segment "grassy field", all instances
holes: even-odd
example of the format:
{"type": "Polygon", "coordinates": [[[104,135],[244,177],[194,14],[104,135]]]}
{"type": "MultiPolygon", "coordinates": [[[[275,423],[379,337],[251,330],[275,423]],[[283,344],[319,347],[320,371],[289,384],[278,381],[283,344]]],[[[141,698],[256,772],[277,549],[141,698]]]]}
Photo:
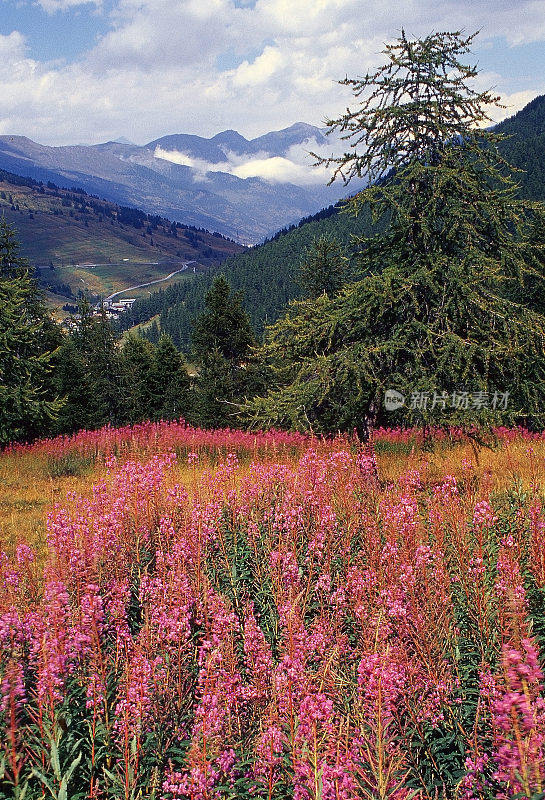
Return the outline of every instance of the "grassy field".
{"type": "MultiPolygon", "coordinates": [[[[87,266],[83,264],[73,265],[65,265],[55,270],[61,282],[68,282],[74,292],[78,289],[85,289],[94,294],[98,294],[105,297],[113,293],[138,284],[159,280],[183,266],[182,262],[161,260],[157,262],[135,261],[130,260],[126,261],[98,264],[94,266],[87,266]]],[[[144,296],[154,289],[165,288],[173,283],[193,278],[193,272],[190,267],[186,272],[182,272],[167,281],[140,289],[135,289],[131,295],[135,297],[144,296]]]]}
{"type": "MultiPolygon", "coordinates": [[[[80,453],[76,447],[60,454],[36,449],[14,453],[6,452],[0,455],[0,549],[13,551],[17,542],[22,541],[38,547],[43,547],[47,513],[55,503],[64,502],[69,493],[91,494],[93,485],[102,479],[105,473],[104,452],[97,457],[86,452],[80,453]]],[[[431,449],[411,440],[403,441],[378,438],[375,447],[376,458],[381,479],[388,485],[397,483],[402,476],[413,471],[424,474],[429,485],[434,485],[448,473],[462,483],[470,476],[474,487],[483,485],[496,496],[504,495],[510,487],[517,486],[523,491],[529,491],[536,484],[545,492],[545,441],[530,445],[523,439],[516,439],[507,446],[489,447],[475,447],[473,443],[466,441],[458,442],[436,441],[431,449]]],[[[179,462],[170,474],[174,481],[187,477],[187,464],[179,462]]],[[[209,458],[204,446],[199,470],[216,460],[217,456],[212,453],[209,458]]],[[[150,456],[150,448],[146,445],[139,456],[146,461],[150,456]]],[[[234,442],[232,449],[247,458],[246,448],[237,448],[234,442]]],[[[128,452],[134,456],[132,447],[128,452]]]]}
{"type": "Polygon", "coordinates": [[[181,248],[170,241],[168,248],[163,246],[163,236],[159,237],[160,246],[150,246],[150,236],[145,237],[130,225],[123,225],[90,210],[84,213],[70,198],[75,196],[61,190],[59,196],[37,192],[35,188],[23,186],[18,187],[0,180],[0,209],[8,222],[15,226],[22,244],[22,254],[34,264],[47,264],[51,261],[56,265],[89,261],[96,262],[112,260],[120,261],[124,258],[135,260],[155,260],[159,257],[183,255],[181,248]]]}

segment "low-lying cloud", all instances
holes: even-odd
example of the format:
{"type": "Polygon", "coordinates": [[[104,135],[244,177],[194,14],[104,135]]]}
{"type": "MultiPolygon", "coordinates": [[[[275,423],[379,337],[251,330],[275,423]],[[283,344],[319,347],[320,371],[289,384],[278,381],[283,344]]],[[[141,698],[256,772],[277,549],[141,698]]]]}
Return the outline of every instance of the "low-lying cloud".
{"type": "MultiPolygon", "coordinates": [[[[257,178],[273,183],[290,183],[300,186],[323,184],[327,182],[330,173],[323,167],[312,167],[314,160],[304,145],[295,145],[288,150],[285,156],[272,156],[265,152],[244,156],[226,150],[226,161],[217,163],[211,163],[176,150],[167,150],[158,146],[154,153],[155,157],[180,165],[190,167],[196,174],[196,178],[202,180],[210,173],[227,173],[242,179],[257,178]]],[[[319,148],[315,142],[308,145],[314,152],[319,148]]]]}

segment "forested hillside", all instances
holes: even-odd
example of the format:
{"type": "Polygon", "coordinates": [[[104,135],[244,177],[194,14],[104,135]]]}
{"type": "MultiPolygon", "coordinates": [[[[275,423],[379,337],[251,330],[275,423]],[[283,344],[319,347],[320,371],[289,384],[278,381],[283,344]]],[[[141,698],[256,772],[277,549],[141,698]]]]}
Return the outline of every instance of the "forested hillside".
{"type": "MultiPolygon", "coordinates": [[[[278,233],[275,237],[261,245],[229,258],[222,265],[221,270],[235,290],[243,292],[244,306],[258,335],[262,334],[265,325],[275,320],[284,306],[293,298],[300,296],[301,288],[298,282],[299,266],[314,242],[321,236],[336,238],[350,256],[353,236],[370,234],[372,227],[369,215],[363,214],[356,220],[337,206],[331,206],[314,216],[301,220],[299,225],[278,233]]],[[[185,349],[188,345],[192,319],[202,308],[205,296],[212,282],[212,274],[199,276],[193,281],[179,284],[154,293],[147,299],[139,300],[123,318],[123,327],[128,328],[160,314],[159,326],[162,331],[170,334],[177,345],[185,349]]],[[[159,331],[152,327],[150,335],[152,339],[156,339],[159,331]]],[[[348,272],[354,274],[355,265],[351,258],[348,272]]]]}
{"type": "MultiPolygon", "coordinates": [[[[234,289],[244,292],[244,304],[257,334],[261,335],[265,325],[275,320],[288,302],[302,294],[297,278],[300,265],[313,242],[320,236],[335,238],[350,252],[353,237],[371,234],[372,227],[369,215],[363,212],[357,219],[340,210],[340,206],[332,206],[311,217],[301,220],[299,225],[280,232],[265,243],[228,259],[221,268],[234,289]]],[[[545,200],[545,95],[537,98],[516,115],[497,126],[496,131],[510,135],[500,146],[504,157],[524,172],[518,175],[522,196],[533,199],[545,200]]],[[[185,348],[188,344],[192,318],[202,309],[205,295],[211,284],[212,276],[201,276],[198,280],[168,289],[136,303],[130,315],[126,316],[123,324],[128,327],[160,314],[160,322],[151,328],[149,335],[156,339],[160,328],[171,335],[178,346],[185,348]]],[[[352,271],[355,265],[351,259],[352,271]]]]}
{"type": "Polygon", "coordinates": [[[119,205],[93,196],[78,188],[64,189],[51,182],[45,184],[0,169],[0,213],[5,220],[15,226],[21,243],[21,252],[37,270],[42,286],[57,295],[72,298],[82,286],[93,294],[102,294],[149,279],[159,278],[172,270],[160,263],[166,260],[170,265],[184,260],[195,261],[205,266],[218,264],[228,256],[244,248],[219,234],[183,225],[156,215],[147,214],[138,209],[119,205]]]}
{"type": "Polygon", "coordinates": [[[502,154],[516,167],[524,171],[518,177],[523,196],[530,199],[543,201],[545,197],[545,94],[537,97],[518,113],[497,126],[496,131],[508,135],[510,138],[503,142],[500,147],[502,154]]]}

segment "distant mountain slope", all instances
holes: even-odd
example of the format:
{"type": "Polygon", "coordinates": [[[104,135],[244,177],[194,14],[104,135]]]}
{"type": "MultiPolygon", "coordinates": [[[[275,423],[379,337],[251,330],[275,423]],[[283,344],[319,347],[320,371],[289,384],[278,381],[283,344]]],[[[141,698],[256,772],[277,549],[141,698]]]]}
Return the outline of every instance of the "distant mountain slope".
{"type": "Polygon", "coordinates": [[[516,176],[521,186],[521,191],[524,196],[530,199],[545,200],[545,94],[537,97],[515,115],[496,126],[495,131],[512,137],[501,144],[501,149],[507,160],[524,172],[516,176]]]}
{"type": "Polygon", "coordinates": [[[69,297],[85,286],[95,293],[134,284],[145,277],[157,278],[169,273],[168,264],[194,260],[203,267],[219,264],[228,256],[241,251],[242,247],[220,235],[190,227],[90,196],[81,190],[60,189],[52,183],[41,185],[33,180],[0,170],[0,214],[16,227],[22,253],[34,266],[41,267],[42,284],[69,297]],[[95,266],[85,269],[84,264],[102,265],[100,269],[95,266]]]}
{"type": "MultiPolygon", "coordinates": [[[[364,212],[356,219],[336,206],[330,206],[287,230],[280,231],[269,241],[230,258],[221,266],[221,271],[227,278],[234,289],[243,292],[245,306],[256,332],[261,335],[266,324],[274,321],[287,303],[299,295],[301,290],[298,281],[299,266],[306,253],[316,239],[322,235],[337,238],[350,254],[353,235],[371,235],[373,228],[369,215],[364,212]]],[[[124,329],[148,320],[160,313],[160,327],[172,336],[177,345],[183,348],[188,346],[192,320],[202,309],[205,295],[213,279],[213,275],[202,275],[189,283],[172,286],[163,291],[155,292],[148,298],[141,298],[123,319],[121,325],[124,329]]]]}
{"type": "Polygon", "coordinates": [[[44,182],[51,181],[66,188],[76,186],[114,202],[137,207],[149,213],[162,215],[185,224],[218,231],[244,243],[252,243],[344,196],[343,186],[326,187],[312,170],[307,151],[327,147],[328,143],[320,129],[303,123],[248,140],[235,131],[223,131],[210,139],[186,134],[166,136],[142,146],[117,141],[90,146],[49,147],[20,136],[0,136],[0,168],[44,182]]]}
{"type": "MultiPolygon", "coordinates": [[[[369,234],[372,230],[369,217],[364,214],[356,219],[332,206],[287,231],[280,231],[272,240],[227,260],[222,268],[234,288],[244,291],[246,308],[258,333],[262,332],[264,325],[275,320],[289,301],[299,295],[297,280],[298,266],[314,239],[321,235],[334,236],[342,243],[349,246],[352,235],[369,234]]],[[[501,149],[507,159],[526,172],[517,175],[523,197],[545,201],[545,95],[537,98],[516,115],[497,126],[496,130],[512,137],[502,143],[501,149]]],[[[134,321],[143,321],[162,311],[161,323],[181,345],[187,344],[192,318],[200,311],[211,279],[204,276],[190,285],[173,287],[157,296],[137,303],[132,311],[134,321]]]]}

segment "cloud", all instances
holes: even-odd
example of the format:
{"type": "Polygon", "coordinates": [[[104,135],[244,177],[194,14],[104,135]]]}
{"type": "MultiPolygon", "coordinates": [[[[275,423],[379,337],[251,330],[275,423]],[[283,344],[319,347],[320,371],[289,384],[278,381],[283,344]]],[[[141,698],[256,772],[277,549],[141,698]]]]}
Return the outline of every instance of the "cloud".
{"type": "Polygon", "coordinates": [[[260,158],[254,158],[233,167],[232,173],[241,178],[257,177],[270,182],[287,182],[302,186],[313,184],[325,184],[327,177],[322,169],[314,171],[307,165],[297,163],[288,158],[277,156],[260,158]]]}
{"type": "Polygon", "coordinates": [[[174,150],[167,150],[158,145],[154,152],[154,157],[160,159],[179,165],[189,167],[202,176],[210,172],[229,172],[231,171],[229,162],[212,163],[189,155],[180,151],[174,150]]]}
{"type": "MultiPolygon", "coordinates": [[[[545,40],[545,0],[523,0],[515,6],[511,0],[495,0],[492,14],[490,0],[368,0],[364,7],[361,0],[197,0],[117,0],[109,16],[110,28],[90,51],[71,63],[48,63],[32,58],[22,30],[0,38],[2,89],[0,96],[0,129],[53,144],[114,139],[122,135],[142,144],[170,132],[187,132],[210,136],[226,128],[234,128],[251,137],[302,120],[320,125],[325,117],[336,117],[355,102],[349,88],[338,85],[337,79],[363,74],[383,62],[383,43],[395,37],[403,25],[411,36],[425,35],[432,30],[483,28],[478,44],[482,49],[488,41],[497,50],[500,36],[504,38],[504,66],[494,65],[494,80],[501,94],[515,100],[545,91],[543,69],[529,70],[524,84],[511,79],[510,59],[521,59],[520,43],[545,40]]],[[[44,9],[70,13],[77,0],[40,0],[44,9]]],[[[266,163],[252,167],[274,176],[290,168],[285,163],[266,163]]],[[[85,5],[78,3],[84,25],[85,5]]]]}
{"type": "Polygon", "coordinates": [[[141,0],[120,0],[112,15],[112,28],[99,42],[93,52],[89,54],[88,63],[98,72],[108,69],[130,68],[156,72],[161,69],[182,69],[192,65],[204,65],[212,74],[215,57],[238,39],[238,27],[247,11],[234,8],[231,0],[141,0]]]}
{"type": "Polygon", "coordinates": [[[65,12],[79,6],[91,5],[97,7],[102,7],[102,0],[38,0],[37,4],[45,11],[50,14],[53,14],[59,12],[65,12]]]}
{"type": "Polygon", "coordinates": [[[491,116],[494,122],[498,122],[507,117],[511,117],[527,105],[530,101],[534,99],[537,93],[530,90],[525,90],[502,96],[502,104],[505,108],[497,108],[491,112],[491,116]]]}
{"type": "MultiPolygon", "coordinates": [[[[273,183],[292,183],[299,186],[325,185],[330,175],[323,167],[313,168],[313,159],[304,145],[297,145],[290,148],[284,156],[272,156],[265,151],[249,156],[240,155],[227,150],[225,162],[211,163],[176,150],[167,150],[159,146],[155,148],[154,156],[178,165],[187,166],[196,171],[196,179],[203,180],[210,173],[224,172],[243,179],[258,178],[273,183]]],[[[320,148],[315,141],[308,145],[315,151],[320,148]]],[[[328,148],[328,155],[332,148],[328,148]]]]}
{"type": "Polygon", "coordinates": [[[262,53],[251,63],[246,60],[235,69],[232,76],[233,87],[254,87],[269,82],[272,77],[280,72],[285,62],[281,52],[278,48],[270,46],[266,46],[262,53]]]}
{"type": "Polygon", "coordinates": [[[0,64],[8,62],[12,64],[16,63],[25,57],[26,51],[26,45],[25,38],[19,31],[14,31],[7,35],[0,35],[0,64]]]}

